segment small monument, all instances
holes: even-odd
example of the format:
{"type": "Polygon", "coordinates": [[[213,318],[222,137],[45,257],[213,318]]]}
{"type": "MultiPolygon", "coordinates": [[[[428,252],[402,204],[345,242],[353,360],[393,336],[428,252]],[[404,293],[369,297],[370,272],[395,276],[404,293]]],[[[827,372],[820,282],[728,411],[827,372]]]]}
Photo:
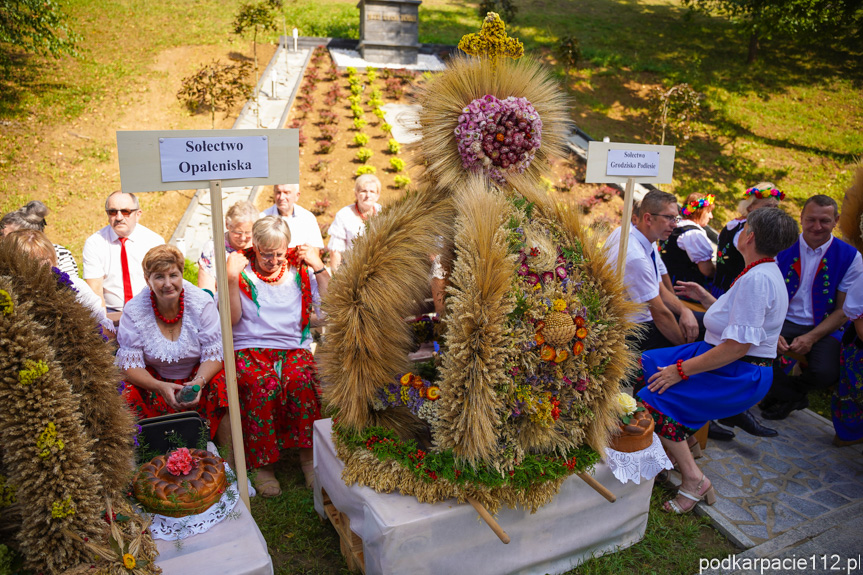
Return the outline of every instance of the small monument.
{"type": "Polygon", "coordinates": [[[417,64],[419,44],[418,39],[418,10],[421,0],[360,0],[358,6],[360,10],[360,33],[359,52],[364,59],[372,63],[413,65],[417,64]]]}

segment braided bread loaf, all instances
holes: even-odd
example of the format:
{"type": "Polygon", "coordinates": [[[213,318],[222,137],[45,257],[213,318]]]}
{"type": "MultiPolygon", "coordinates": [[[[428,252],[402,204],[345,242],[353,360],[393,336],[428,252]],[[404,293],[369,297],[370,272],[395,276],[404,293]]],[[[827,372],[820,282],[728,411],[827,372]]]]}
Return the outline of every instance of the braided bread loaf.
{"type": "Polygon", "coordinates": [[[139,469],[134,481],[134,495],[147,511],[173,517],[182,517],[200,513],[206,510],[219,500],[227,487],[224,463],[222,459],[204,450],[190,449],[190,453],[197,463],[188,474],[177,476],[169,472],[166,466],[168,455],[157,456],[139,469]]]}

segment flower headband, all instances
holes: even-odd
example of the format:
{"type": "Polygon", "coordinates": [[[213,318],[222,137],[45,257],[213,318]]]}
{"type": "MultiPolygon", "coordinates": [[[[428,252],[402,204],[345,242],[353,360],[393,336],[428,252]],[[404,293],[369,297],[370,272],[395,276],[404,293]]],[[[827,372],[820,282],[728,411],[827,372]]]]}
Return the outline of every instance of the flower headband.
{"type": "Polygon", "coordinates": [[[714,205],[715,201],[715,196],[711,194],[703,198],[690,202],[683,207],[681,211],[682,215],[687,216],[691,215],[697,210],[709,206],[714,205]]]}
{"type": "Polygon", "coordinates": [[[773,197],[780,201],[785,199],[785,193],[775,188],[770,188],[760,189],[756,187],[753,187],[746,190],[744,196],[754,196],[755,199],[773,197]]]}

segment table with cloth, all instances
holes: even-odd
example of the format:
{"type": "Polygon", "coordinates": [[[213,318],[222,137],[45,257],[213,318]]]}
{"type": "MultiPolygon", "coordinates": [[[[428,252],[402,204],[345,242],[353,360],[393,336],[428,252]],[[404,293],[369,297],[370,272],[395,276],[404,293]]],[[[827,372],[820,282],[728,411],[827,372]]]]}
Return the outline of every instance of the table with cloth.
{"type": "Polygon", "coordinates": [[[346,486],[341,478],[343,464],[337,456],[331,439],[332,421],[325,418],[314,423],[315,508],[321,516],[325,516],[322,488],[339,511],[349,517],[351,530],[362,539],[366,575],[381,573],[437,574],[444,573],[500,574],[505,573],[533,574],[560,573],[573,568],[589,558],[630,546],[641,539],[646,527],[653,480],[621,484],[604,462],[596,465],[594,477],[618,498],[611,504],[576,475],[566,479],[554,501],[531,515],[530,510],[502,508],[495,518],[512,539],[507,546],[480,520],[476,511],[470,505],[457,503],[454,499],[427,505],[397,492],[386,494],[356,485],[346,486]]]}

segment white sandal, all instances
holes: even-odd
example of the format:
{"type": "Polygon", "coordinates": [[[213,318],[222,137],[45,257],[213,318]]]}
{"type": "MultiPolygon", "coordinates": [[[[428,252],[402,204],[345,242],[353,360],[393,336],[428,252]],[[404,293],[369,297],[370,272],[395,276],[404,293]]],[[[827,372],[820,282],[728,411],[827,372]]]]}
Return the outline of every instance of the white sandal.
{"type": "MultiPolygon", "coordinates": [[[[666,502],[663,508],[666,512],[678,514],[684,514],[692,512],[698,503],[703,500],[711,507],[716,501],[715,491],[711,483],[711,485],[708,490],[701,496],[690,493],[681,489],[678,490],[678,496],[681,495],[695,502],[692,506],[687,509],[683,509],[678,503],[675,498],[666,502]]],[[[696,492],[700,491],[706,478],[703,474],[696,488],[696,492]]]]}

